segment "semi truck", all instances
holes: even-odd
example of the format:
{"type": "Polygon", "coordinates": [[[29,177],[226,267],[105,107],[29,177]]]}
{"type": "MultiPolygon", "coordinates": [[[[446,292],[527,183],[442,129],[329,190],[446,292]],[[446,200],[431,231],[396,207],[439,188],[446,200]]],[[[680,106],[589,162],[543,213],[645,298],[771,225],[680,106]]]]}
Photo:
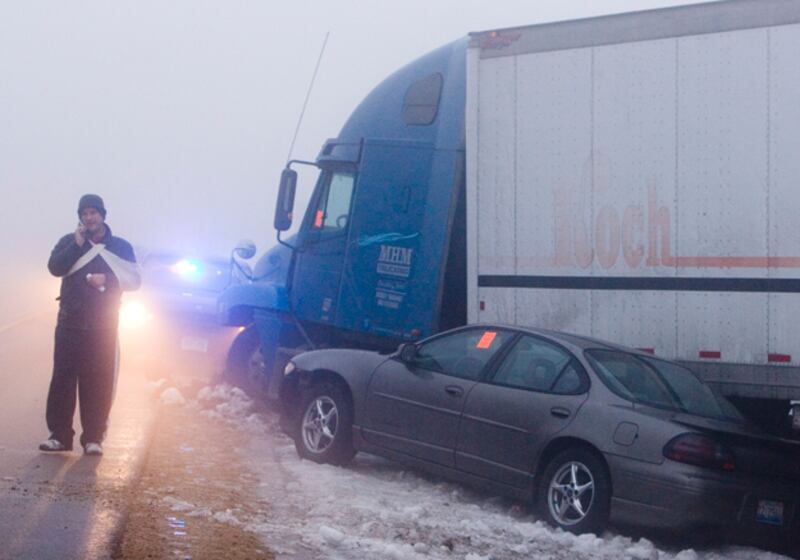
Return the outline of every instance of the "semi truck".
{"type": "Polygon", "coordinates": [[[274,224],[280,242],[258,261],[248,281],[229,287],[218,300],[223,323],[245,327],[229,352],[229,371],[274,386],[287,356],[305,349],[333,346],[387,349],[469,322],[501,322],[567,331],[618,342],[685,363],[758,421],[775,429],[790,422],[791,403],[800,400],[800,340],[796,325],[800,312],[800,147],[800,0],[730,0],[472,33],[417,60],[388,77],[359,104],[336,138],[326,141],[314,162],[290,161],[281,177],[274,224]],[[318,167],[318,179],[296,235],[280,238],[292,226],[298,165],[318,167]]]}

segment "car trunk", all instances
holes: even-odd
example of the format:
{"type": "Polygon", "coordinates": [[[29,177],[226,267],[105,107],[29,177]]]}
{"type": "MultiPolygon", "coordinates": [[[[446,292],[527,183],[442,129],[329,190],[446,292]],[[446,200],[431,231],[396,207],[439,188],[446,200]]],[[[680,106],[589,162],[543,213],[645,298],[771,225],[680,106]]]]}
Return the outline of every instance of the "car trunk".
{"type": "Polygon", "coordinates": [[[800,480],[800,443],[771,436],[749,425],[704,418],[683,414],[676,414],[673,420],[688,427],[704,432],[732,450],[735,456],[736,471],[745,474],[767,477],[775,481],[797,485],[800,480]]]}

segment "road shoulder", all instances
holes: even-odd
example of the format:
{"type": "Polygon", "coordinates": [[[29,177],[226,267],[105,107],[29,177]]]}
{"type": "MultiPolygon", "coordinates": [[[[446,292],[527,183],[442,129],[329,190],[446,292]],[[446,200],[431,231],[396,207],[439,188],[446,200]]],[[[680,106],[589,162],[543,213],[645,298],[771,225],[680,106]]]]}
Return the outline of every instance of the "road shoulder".
{"type": "Polygon", "coordinates": [[[247,526],[254,520],[268,519],[270,512],[269,504],[257,495],[258,477],[245,466],[241,458],[249,442],[249,435],[210,414],[215,403],[211,400],[193,401],[191,405],[165,404],[160,409],[152,443],[138,484],[131,496],[130,511],[124,531],[112,557],[119,560],[174,557],[191,558],[196,560],[225,558],[229,560],[275,557],[247,526]]]}

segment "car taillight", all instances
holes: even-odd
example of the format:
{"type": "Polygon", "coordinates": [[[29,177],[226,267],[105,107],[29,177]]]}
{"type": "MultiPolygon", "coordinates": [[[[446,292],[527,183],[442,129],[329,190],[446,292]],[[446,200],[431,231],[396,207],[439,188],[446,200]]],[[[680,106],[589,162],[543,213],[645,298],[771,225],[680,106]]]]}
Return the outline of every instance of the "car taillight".
{"type": "Polygon", "coordinates": [[[733,452],[725,446],[706,436],[700,434],[686,433],[674,438],[664,446],[663,453],[666,458],[675,461],[699,466],[730,471],[735,470],[735,458],[733,452]]]}

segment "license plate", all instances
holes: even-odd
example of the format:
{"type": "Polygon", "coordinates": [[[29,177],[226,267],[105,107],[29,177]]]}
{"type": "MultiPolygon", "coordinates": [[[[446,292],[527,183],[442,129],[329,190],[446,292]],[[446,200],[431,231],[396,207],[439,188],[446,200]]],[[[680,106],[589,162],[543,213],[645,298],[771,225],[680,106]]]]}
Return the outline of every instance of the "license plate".
{"type": "Polygon", "coordinates": [[[203,338],[191,337],[183,337],[180,342],[180,346],[182,350],[192,351],[197,352],[206,353],[208,349],[208,340],[203,338]]]}
{"type": "Polygon", "coordinates": [[[776,525],[783,525],[784,506],[783,502],[768,500],[759,500],[756,512],[756,520],[761,523],[776,525]]]}

